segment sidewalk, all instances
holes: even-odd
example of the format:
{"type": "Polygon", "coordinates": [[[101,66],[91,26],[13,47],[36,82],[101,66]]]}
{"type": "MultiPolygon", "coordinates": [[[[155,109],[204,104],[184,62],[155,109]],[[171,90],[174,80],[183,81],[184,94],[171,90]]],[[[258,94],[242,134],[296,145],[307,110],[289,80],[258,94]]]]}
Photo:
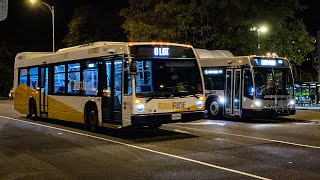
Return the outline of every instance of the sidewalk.
{"type": "Polygon", "coordinates": [[[316,106],[296,106],[296,110],[311,110],[320,111],[320,105],[316,106]]]}

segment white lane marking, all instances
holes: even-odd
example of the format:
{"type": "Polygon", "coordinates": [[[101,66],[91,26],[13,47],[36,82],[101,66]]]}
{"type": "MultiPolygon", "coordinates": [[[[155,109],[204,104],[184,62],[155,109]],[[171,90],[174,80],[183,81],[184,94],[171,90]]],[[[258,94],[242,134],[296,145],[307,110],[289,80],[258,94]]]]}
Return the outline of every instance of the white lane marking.
{"type": "Polygon", "coordinates": [[[180,133],[187,134],[193,134],[191,132],[180,130],[182,129],[174,129],[173,131],[180,133]]]}
{"type": "Polygon", "coordinates": [[[164,152],[157,151],[150,149],[138,146],[125,143],[118,141],[113,140],[100,137],[69,130],[50,126],[26,121],[18,119],[2,116],[0,116],[0,118],[3,118],[21,122],[25,123],[39,126],[48,128],[62,131],[70,133],[88,137],[97,139],[125,146],[150,152],[178,159],[206,166],[226,171],[231,172],[242,175],[258,179],[266,180],[270,180],[271,179],[260,176],[240,171],[223,167],[221,166],[211,164],[196,160],[187,158],[180,156],[175,155],[166,153],[164,152]]]}
{"type": "Polygon", "coordinates": [[[193,122],[179,123],[175,123],[178,124],[182,124],[197,125],[214,125],[225,126],[226,124],[227,123],[212,122],[207,121],[205,122],[193,122]]]}
{"type": "Polygon", "coordinates": [[[166,126],[170,126],[176,128],[178,127],[187,129],[191,130],[207,132],[219,134],[222,134],[231,136],[235,136],[244,138],[248,138],[253,139],[266,141],[279,143],[291,145],[296,146],[304,147],[309,148],[320,149],[320,147],[319,146],[315,146],[302,144],[295,143],[283,141],[270,139],[263,138],[250,136],[236,134],[230,133],[219,132],[217,131],[207,130],[195,128],[186,127],[182,126],[172,125],[164,125],[166,126]]]}

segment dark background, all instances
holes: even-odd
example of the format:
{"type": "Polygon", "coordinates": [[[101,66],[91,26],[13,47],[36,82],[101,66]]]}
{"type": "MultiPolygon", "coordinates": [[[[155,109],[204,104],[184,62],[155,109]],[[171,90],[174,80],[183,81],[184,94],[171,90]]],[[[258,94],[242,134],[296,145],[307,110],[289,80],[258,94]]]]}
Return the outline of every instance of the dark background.
{"type": "MultiPolygon", "coordinates": [[[[9,11],[8,18],[0,23],[0,42],[6,41],[8,43],[13,43],[19,46],[27,45],[31,47],[23,47],[23,49],[27,49],[31,51],[51,51],[52,36],[51,15],[48,8],[43,5],[31,5],[25,0],[10,0],[9,5],[9,11]]],[[[56,49],[61,48],[61,42],[65,36],[68,30],[68,24],[72,17],[75,8],[88,4],[99,7],[111,12],[118,13],[123,8],[128,6],[128,1],[126,0],[66,0],[46,0],[47,3],[55,6],[55,25],[56,45],[56,49]]],[[[301,0],[301,3],[307,6],[308,8],[298,14],[303,19],[311,35],[316,36],[316,31],[320,29],[320,4],[319,0],[301,0]]],[[[106,23],[109,21],[106,17],[106,23]]]]}
{"type": "MultiPolygon", "coordinates": [[[[12,87],[14,58],[16,53],[24,51],[35,52],[52,52],[52,27],[51,14],[48,8],[43,3],[37,3],[37,5],[31,5],[28,0],[10,0],[9,7],[8,16],[6,20],[0,22],[0,96],[6,96],[12,87]]],[[[129,6],[128,0],[42,0],[51,5],[55,6],[55,51],[66,46],[62,43],[68,32],[68,25],[71,20],[76,9],[85,5],[89,5],[107,12],[106,14],[118,14],[120,10],[129,6]]],[[[306,6],[306,9],[295,15],[302,19],[305,23],[309,32],[312,36],[316,37],[317,31],[320,31],[320,0],[300,0],[301,3],[306,6]]],[[[313,61],[305,61],[296,71],[302,79],[296,78],[295,81],[311,81],[306,79],[316,79],[316,72],[313,61]],[[306,72],[311,73],[310,77],[306,76],[306,72]]],[[[105,32],[114,35],[113,39],[116,41],[127,41],[125,36],[121,27],[116,27],[105,32]],[[120,33],[113,31],[121,31],[120,33]]],[[[113,26],[111,22],[112,17],[103,17],[106,24],[113,26]]],[[[98,39],[101,41],[111,40],[109,39],[98,39]]],[[[119,19],[114,19],[114,21],[119,21],[119,19]]],[[[120,26],[121,22],[116,24],[120,26]]],[[[311,59],[312,55],[311,53],[309,59],[311,59]]]]}

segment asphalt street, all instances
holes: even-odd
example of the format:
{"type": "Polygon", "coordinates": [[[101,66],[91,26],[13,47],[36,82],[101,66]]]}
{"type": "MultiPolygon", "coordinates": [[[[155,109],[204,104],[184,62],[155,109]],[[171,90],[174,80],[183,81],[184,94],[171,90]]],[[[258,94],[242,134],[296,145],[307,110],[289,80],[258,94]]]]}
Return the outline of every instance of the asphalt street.
{"type": "Polygon", "coordinates": [[[25,115],[19,114],[13,110],[12,102],[8,100],[0,100],[0,179],[320,179],[320,112],[303,110],[297,112],[297,115],[287,118],[279,118],[270,120],[262,119],[257,119],[249,121],[229,120],[201,120],[193,122],[163,125],[160,129],[155,130],[147,128],[129,128],[116,130],[104,128],[98,132],[94,133],[83,130],[81,125],[74,124],[53,120],[42,119],[37,121],[27,120],[25,115]]]}

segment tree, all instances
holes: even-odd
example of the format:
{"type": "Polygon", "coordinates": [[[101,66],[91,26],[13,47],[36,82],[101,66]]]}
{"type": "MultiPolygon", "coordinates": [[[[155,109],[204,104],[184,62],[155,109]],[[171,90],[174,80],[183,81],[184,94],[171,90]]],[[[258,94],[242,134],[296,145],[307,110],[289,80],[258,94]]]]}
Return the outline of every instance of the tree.
{"type": "Polygon", "coordinates": [[[273,26],[269,36],[264,39],[263,43],[265,47],[263,48],[265,51],[269,51],[276,52],[280,56],[284,57],[288,57],[295,65],[301,65],[306,59],[307,54],[311,52],[315,49],[314,45],[315,41],[315,38],[311,37],[307,31],[305,26],[302,20],[293,19],[289,19],[273,26]]]}
{"type": "Polygon", "coordinates": [[[7,43],[1,42],[0,45],[0,96],[8,96],[8,92],[9,92],[13,85],[13,75],[14,61],[16,53],[17,52],[12,49],[8,47],[10,47],[7,43]]]}
{"type": "Polygon", "coordinates": [[[126,41],[126,38],[121,27],[122,22],[120,17],[117,12],[112,12],[102,9],[104,8],[99,8],[91,6],[83,6],[76,9],[74,13],[73,17],[68,26],[69,30],[64,40],[63,41],[63,45],[67,47],[98,41],[126,41]]]}
{"type": "Polygon", "coordinates": [[[261,41],[264,45],[263,51],[276,51],[280,55],[285,55],[294,61],[300,62],[304,59],[305,53],[310,52],[313,44],[312,39],[307,32],[302,21],[294,19],[295,13],[304,9],[298,0],[290,0],[274,1],[266,0],[262,1],[248,0],[156,0],[129,0],[130,7],[121,11],[120,15],[126,18],[122,26],[128,35],[129,40],[134,41],[167,41],[191,44],[195,47],[199,48],[216,49],[226,49],[230,51],[235,55],[246,55],[253,54],[257,49],[257,36],[255,32],[251,32],[249,28],[262,24],[270,24],[272,35],[268,35],[261,37],[261,41]],[[299,42],[299,49],[301,53],[296,53],[297,44],[283,43],[289,41],[284,33],[290,33],[293,38],[303,37],[299,42]]]}

